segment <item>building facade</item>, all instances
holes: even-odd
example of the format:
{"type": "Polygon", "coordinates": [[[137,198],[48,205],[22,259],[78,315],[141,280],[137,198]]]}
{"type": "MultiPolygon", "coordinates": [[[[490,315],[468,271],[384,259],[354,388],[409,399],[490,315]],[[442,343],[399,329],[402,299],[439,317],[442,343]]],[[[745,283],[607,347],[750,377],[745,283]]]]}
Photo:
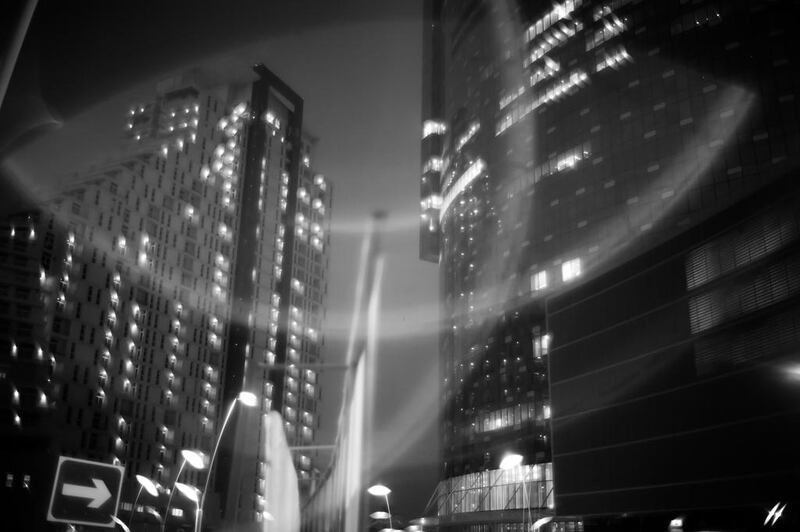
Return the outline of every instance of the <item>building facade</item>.
{"type": "MultiPolygon", "coordinates": [[[[472,513],[476,529],[502,520],[491,512],[515,508],[516,481],[495,480],[504,453],[522,453],[525,465],[551,467],[550,402],[547,368],[551,337],[545,323],[544,300],[582,278],[591,277],[682,232],[796,167],[798,148],[797,76],[790,69],[796,37],[784,23],[796,14],[794,5],[765,2],[670,1],[666,2],[569,0],[555,3],[530,1],[501,2],[432,0],[426,3],[425,54],[421,192],[420,257],[440,264],[443,330],[440,339],[442,391],[442,479],[437,495],[445,520],[472,513]],[[477,501],[467,504],[470,490],[462,486],[473,486],[477,501]],[[499,487],[498,503],[488,502],[499,487]]],[[[548,484],[534,484],[531,471],[529,490],[549,493],[536,507],[542,515],[559,511],[548,484]]],[[[552,527],[581,527],[579,518],[552,527]]]]}
{"type": "MultiPolygon", "coordinates": [[[[269,409],[283,411],[292,441],[311,442],[316,426],[316,375],[293,370],[291,361],[318,360],[322,337],[331,189],[325,177],[310,170],[312,138],[302,133],[302,114],[287,116],[286,86],[262,66],[255,67],[257,81],[208,87],[189,74],[161,82],[152,101],[132,106],[124,124],[129,146],[113,163],[82,173],[61,193],[32,212],[11,218],[4,230],[4,308],[11,316],[2,335],[9,348],[3,353],[4,433],[3,473],[9,490],[31,497],[37,511],[19,515],[20,522],[41,524],[57,458],[61,454],[122,464],[127,468],[121,508],[140,526],[158,521],[166,503],[143,496],[136,509],[132,504],[138,490],[137,474],[170,488],[181,466],[181,449],[196,449],[210,456],[228,405],[241,390],[254,392],[259,405],[232,420],[237,451],[220,460],[206,506],[207,520],[228,519],[224,504],[232,498],[251,497],[247,518],[255,522],[261,515],[256,499],[262,486],[255,480],[244,488],[226,475],[235,464],[257,471],[262,422],[269,409]]],[[[169,527],[193,524],[192,505],[177,498],[167,518],[169,527]]],[[[179,479],[202,488],[207,473],[186,467],[179,479]]],[[[299,476],[309,476],[309,457],[296,455],[299,476]]]]}
{"type": "Polygon", "coordinates": [[[558,485],[555,504],[561,512],[583,514],[587,530],[667,530],[672,522],[677,530],[756,530],[766,526],[778,530],[795,529],[800,521],[797,510],[799,476],[795,456],[800,434],[800,380],[800,190],[792,174],[655,249],[551,299],[547,303],[548,326],[554,338],[550,361],[553,410],[553,463],[558,485]],[[765,518],[776,503],[785,509],[773,521],[765,518]]]}
{"type": "MultiPolygon", "coordinates": [[[[238,424],[223,448],[217,485],[225,495],[223,520],[230,527],[262,521],[264,512],[270,512],[265,494],[269,468],[264,446],[263,415],[271,409],[280,411],[284,418],[289,446],[302,446],[312,443],[319,421],[316,415],[319,394],[316,370],[297,366],[320,361],[323,338],[321,329],[327,285],[326,280],[332,189],[326,178],[311,169],[311,149],[315,140],[302,132],[303,100],[281,80],[265,69],[256,67],[260,78],[253,84],[249,104],[253,116],[262,117],[267,126],[256,125],[244,131],[248,149],[244,171],[243,224],[251,233],[241,232],[239,248],[244,255],[237,266],[239,283],[233,287],[233,327],[229,336],[226,386],[231,401],[241,388],[253,391],[264,400],[261,409],[241,410],[238,424]]],[[[310,488],[312,467],[310,455],[297,452],[295,462],[302,488],[310,488]]]]}

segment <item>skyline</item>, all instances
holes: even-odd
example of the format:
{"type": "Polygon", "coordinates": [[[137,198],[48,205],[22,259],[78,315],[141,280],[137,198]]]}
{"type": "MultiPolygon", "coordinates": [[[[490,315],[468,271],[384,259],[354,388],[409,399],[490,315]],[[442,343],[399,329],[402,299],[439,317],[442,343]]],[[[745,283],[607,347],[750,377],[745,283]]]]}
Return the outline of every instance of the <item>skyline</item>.
{"type": "MultiPolygon", "coordinates": [[[[771,0],[555,0],[419,0],[393,3],[244,0],[223,7],[208,0],[114,6],[92,0],[79,6],[40,2],[0,112],[0,215],[51,198],[83,176],[114,175],[105,162],[119,161],[122,176],[128,175],[131,137],[161,160],[186,158],[186,171],[169,169],[153,189],[136,198],[136,170],[126,201],[141,234],[128,234],[128,212],[106,215],[112,249],[172,241],[181,285],[194,288],[199,311],[232,280],[221,399],[234,412],[236,393],[248,383],[264,400],[257,410],[237,415],[221,449],[215,488],[229,481],[241,496],[228,491],[224,510],[237,521],[269,520],[265,479],[322,478],[301,496],[304,532],[381,528],[383,519],[417,530],[414,519],[431,516],[436,530],[527,532],[538,521],[543,532],[759,530],[770,507],[780,530],[800,523],[793,452],[800,429],[800,320],[800,197],[795,175],[800,164],[800,81],[791,22],[800,6],[771,0]],[[177,205],[180,240],[209,189],[220,184],[207,216],[229,210],[202,242],[214,248],[204,258],[144,218],[177,205]],[[251,430],[275,411],[298,463],[273,478],[262,431],[251,430]],[[178,112],[157,102],[207,93],[178,112]],[[217,121],[207,137],[196,127],[202,109],[217,121]],[[141,138],[183,134],[170,146],[141,138]],[[153,128],[150,114],[164,117],[166,128],[153,128]],[[288,277],[283,258],[298,261],[288,277]],[[222,243],[234,233],[235,250],[222,243]],[[261,211],[270,198],[275,211],[261,211]]],[[[84,340],[83,324],[66,347],[54,343],[45,317],[41,341],[27,342],[29,309],[52,303],[22,283],[26,250],[53,241],[34,221],[15,218],[4,232],[9,280],[3,283],[7,346],[0,369],[9,429],[48,411],[46,401],[30,402],[38,386],[24,385],[27,352],[53,354],[54,408],[75,398],[57,394],[62,371],[93,360],[73,347],[84,340]]],[[[75,456],[119,462],[118,454],[84,443],[90,432],[112,452],[115,428],[94,420],[75,456]]],[[[81,246],[57,287],[56,312],[81,314],[81,304],[67,308],[69,281],[85,262],[81,246]]],[[[137,265],[165,269],[176,290],[168,295],[180,320],[187,296],[159,260],[139,251],[137,265]]],[[[7,493],[24,499],[27,471],[8,466],[7,493]]],[[[108,412],[99,368],[88,406],[108,412]]],[[[56,201],[64,213],[82,216],[82,190],[74,189],[75,201],[56,201]]],[[[170,400],[175,363],[153,337],[152,353],[166,358],[170,400]]],[[[73,426],[68,408],[64,435],[87,423],[83,403],[73,426]]],[[[94,347],[96,320],[84,312],[90,347],[94,347]]],[[[179,390],[189,400],[213,393],[207,388],[179,390]]],[[[147,434],[166,437],[167,414],[147,434]]],[[[41,272],[62,266],[44,251],[41,272]]],[[[213,347],[220,337],[215,316],[207,343],[213,347]]],[[[125,455],[129,480],[139,458],[125,455]]],[[[139,292],[130,291],[131,308],[138,308],[139,292]]],[[[165,367],[152,367],[157,386],[165,367]]]]}

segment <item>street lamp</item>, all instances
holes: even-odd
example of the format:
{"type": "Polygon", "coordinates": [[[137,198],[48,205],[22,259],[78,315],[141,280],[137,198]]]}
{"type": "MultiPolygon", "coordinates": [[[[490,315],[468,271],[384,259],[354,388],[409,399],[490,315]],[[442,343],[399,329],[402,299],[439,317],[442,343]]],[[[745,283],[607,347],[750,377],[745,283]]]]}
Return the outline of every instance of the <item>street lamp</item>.
{"type": "Polygon", "coordinates": [[[229,407],[217,437],[215,444],[208,466],[208,471],[200,498],[197,521],[198,523],[198,530],[201,530],[202,524],[204,504],[208,492],[210,480],[214,463],[222,437],[235,408],[238,403],[242,403],[245,407],[255,407],[258,403],[258,399],[255,394],[242,390],[234,400],[229,407]]]}
{"type": "Polygon", "coordinates": [[[113,522],[117,524],[122,528],[123,532],[131,532],[129,527],[120,519],[112,514],[111,518],[113,522]]]}
{"type": "Polygon", "coordinates": [[[205,457],[203,452],[184,449],[180,452],[183,458],[192,468],[200,470],[204,469],[205,465],[205,457]]]}
{"type": "Polygon", "coordinates": [[[181,464],[178,471],[169,496],[162,525],[161,532],[165,532],[166,524],[169,517],[169,508],[176,488],[179,483],[178,481],[184,468],[187,463],[194,469],[202,469],[206,466],[203,452],[185,449],[181,451],[182,459],[181,464]]]}
{"type": "Polygon", "coordinates": [[[368,493],[374,496],[380,497],[384,497],[387,506],[387,510],[389,523],[389,528],[393,529],[390,506],[389,505],[388,495],[392,491],[387,487],[381,484],[377,484],[372,486],[367,489],[368,493]]]}
{"type": "Polygon", "coordinates": [[[158,489],[154,482],[148,478],[142,475],[136,474],[136,479],[139,485],[136,497],[135,497],[129,520],[129,524],[132,524],[137,504],[143,489],[147,491],[147,493],[154,497],[158,497],[158,489]]]}
{"type": "Polygon", "coordinates": [[[152,515],[156,520],[160,521],[164,520],[163,519],[160,513],[153,507],[145,507],[145,512],[146,512],[152,515]]]}
{"type": "Polygon", "coordinates": [[[199,531],[198,525],[198,521],[200,514],[200,508],[199,504],[200,498],[199,489],[194,486],[178,482],[176,482],[175,486],[181,493],[183,495],[190,500],[195,503],[196,507],[195,518],[195,526],[194,528],[195,532],[199,531]]]}

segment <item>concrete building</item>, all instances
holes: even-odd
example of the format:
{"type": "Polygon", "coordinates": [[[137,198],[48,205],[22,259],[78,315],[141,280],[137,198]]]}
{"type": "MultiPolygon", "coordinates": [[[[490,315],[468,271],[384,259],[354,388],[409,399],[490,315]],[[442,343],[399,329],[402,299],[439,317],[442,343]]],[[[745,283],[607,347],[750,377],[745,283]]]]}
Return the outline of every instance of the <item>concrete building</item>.
{"type": "MultiPolygon", "coordinates": [[[[29,495],[36,512],[16,512],[21,522],[40,530],[57,457],[62,454],[126,465],[122,513],[133,511],[134,522],[155,523],[165,504],[143,496],[137,509],[132,508],[139,473],[169,488],[180,470],[182,448],[211,453],[228,405],[242,389],[258,396],[256,408],[237,409],[228,432],[228,452],[220,452],[206,507],[207,520],[258,521],[265,510],[259,496],[264,484],[256,478],[240,485],[245,475],[229,476],[231,471],[246,470],[256,476],[265,466],[258,450],[263,437],[261,423],[269,409],[283,412],[290,441],[298,445],[314,440],[318,391],[315,372],[299,371],[290,364],[319,360],[325,297],[331,183],[311,169],[312,138],[302,131],[302,100],[271,72],[259,64],[251,82],[207,86],[195,72],[161,82],[153,99],[130,107],[124,126],[129,146],[114,162],[79,174],[65,190],[33,211],[10,218],[4,229],[2,308],[9,316],[2,335],[7,348],[2,352],[3,468],[7,488],[19,499],[29,495]]],[[[193,507],[176,499],[167,521],[170,527],[193,522],[193,507]]],[[[180,481],[202,487],[207,473],[185,468],[180,481]]],[[[296,463],[301,480],[311,475],[310,457],[298,453],[296,463]]]]}

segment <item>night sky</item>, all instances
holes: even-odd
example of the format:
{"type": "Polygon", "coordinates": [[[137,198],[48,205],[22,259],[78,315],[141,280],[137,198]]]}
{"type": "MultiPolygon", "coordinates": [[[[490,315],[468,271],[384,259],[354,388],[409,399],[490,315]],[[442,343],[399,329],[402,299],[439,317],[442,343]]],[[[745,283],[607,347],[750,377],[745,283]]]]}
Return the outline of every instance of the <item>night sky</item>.
{"type": "MultiPolygon", "coordinates": [[[[41,0],[0,115],[0,157],[4,193],[0,207],[4,214],[22,199],[45,199],[49,190],[69,181],[70,173],[113,155],[121,143],[125,113],[130,103],[151,98],[157,81],[185,68],[199,66],[219,76],[220,81],[254,79],[250,67],[259,61],[278,74],[305,99],[305,128],[320,139],[311,165],[334,183],[332,235],[325,354],[328,362],[339,362],[344,354],[355,283],[355,263],[363,229],[372,212],[381,209],[389,213],[383,244],[386,253],[378,372],[373,479],[393,487],[392,512],[410,518],[419,516],[434,489],[438,473],[437,268],[417,259],[419,144],[421,128],[421,1],[372,2],[368,0],[279,2],[258,0],[231,3],[187,1],[110,3],[104,2],[59,3],[41,0]]],[[[332,372],[322,378],[322,428],[316,442],[333,443],[342,374],[332,372]]]]}

